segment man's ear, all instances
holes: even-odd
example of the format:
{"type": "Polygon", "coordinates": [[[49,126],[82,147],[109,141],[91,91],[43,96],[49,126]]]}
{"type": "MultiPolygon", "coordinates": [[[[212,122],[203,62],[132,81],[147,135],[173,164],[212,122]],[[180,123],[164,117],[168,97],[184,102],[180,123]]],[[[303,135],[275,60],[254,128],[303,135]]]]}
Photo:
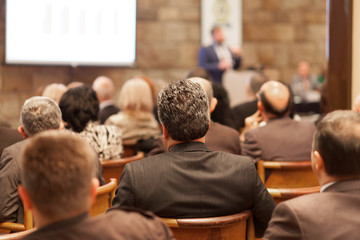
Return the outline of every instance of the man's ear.
{"type": "Polygon", "coordinates": [[[257,103],[258,111],[259,109],[261,113],[262,112],[264,111],[263,103],[262,105],[261,101],[258,101],[257,103]]]}
{"type": "Polygon", "coordinates": [[[313,167],[316,172],[324,171],[325,169],[324,162],[322,157],[318,151],[313,151],[313,154],[315,162],[313,163],[313,167]]]}
{"type": "Polygon", "coordinates": [[[210,100],[209,107],[209,108],[211,114],[215,109],[218,102],[219,101],[215,98],[213,98],[210,100]]]}
{"type": "Polygon", "coordinates": [[[23,126],[19,126],[18,128],[18,132],[22,135],[24,139],[28,138],[28,135],[27,135],[23,126]]]}
{"type": "Polygon", "coordinates": [[[61,130],[65,129],[65,127],[63,121],[61,121],[59,126],[59,130],[61,130]]]}
{"type": "Polygon", "coordinates": [[[30,197],[28,192],[25,188],[24,186],[20,185],[18,187],[18,193],[20,197],[21,198],[25,209],[32,210],[33,206],[33,204],[30,197]]]}
{"type": "Polygon", "coordinates": [[[163,135],[164,139],[168,139],[169,135],[168,136],[168,132],[165,126],[163,125],[165,124],[161,124],[162,130],[163,131],[163,135]]]}
{"type": "Polygon", "coordinates": [[[96,194],[97,188],[98,188],[100,184],[99,185],[99,180],[96,178],[92,178],[91,185],[91,204],[92,206],[95,202],[96,198],[96,194]]]}

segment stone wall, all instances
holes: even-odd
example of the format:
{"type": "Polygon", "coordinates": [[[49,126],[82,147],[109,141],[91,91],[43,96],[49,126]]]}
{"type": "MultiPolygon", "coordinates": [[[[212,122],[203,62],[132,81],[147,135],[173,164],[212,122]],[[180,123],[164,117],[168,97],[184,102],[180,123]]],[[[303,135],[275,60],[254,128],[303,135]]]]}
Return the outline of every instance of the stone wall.
{"type": "MultiPolygon", "coordinates": [[[[118,90],[124,81],[136,75],[147,75],[154,79],[162,79],[166,81],[172,81],[183,77],[186,71],[196,65],[197,53],[200,46],[200,0],[137,0],[137,66],[133,68],[121,67],[82,67],[38,66],[0,65],[0,120],[9,121],[13,127],[18,126],[19,111],[25,99],[37,93],[38,89],[50,83],[55,82],[67,84],[72,81],[81,81],[90,84],[97,75],[107,75],[115,81],[118,90]]],[[[295,70],[297,62],[302,59],[308,59],[313,66],[315,72],[320,72],[325,62],[325,37],[326,1],[322,0],[243,0],[244,67],[258,64],[262,64],[270,68],[279,69],[281,78],[287,81],[295,70]]],[[[5,9],[5,0],[0,0],[0,60],[4,61],[5,33],[5,9]]]]}

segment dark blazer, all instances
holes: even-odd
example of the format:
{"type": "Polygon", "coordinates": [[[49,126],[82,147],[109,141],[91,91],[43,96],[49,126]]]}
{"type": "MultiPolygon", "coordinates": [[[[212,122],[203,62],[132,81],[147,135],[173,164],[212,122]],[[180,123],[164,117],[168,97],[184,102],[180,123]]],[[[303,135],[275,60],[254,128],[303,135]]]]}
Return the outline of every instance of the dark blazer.
{"type": "Polygon", "coordinates": [[[256,99],[252,101],[245,102],[236,106],[232,109],[232,113],[233,121],[235,125],[235,128],[239,130],[245,127],[245,118],[252,115],[256,112],[258,108],[257,106],[258,100],[256,99]]]}
{"type": "Polygon", "coordinates": [[[27,240],[64,240],[62,239],[73,240],[83,239],[90,240],[112,239],[127,240],[137,240],[150,239],[169,240],[173,239],[172,233],[169,229],[160,219],[149,212],[139,212],[119,210],[112,210],[106,214],[91,218],[87,213],[82,214],[73,218],[54,223],[41,228],[22,239],[27,240]]]}
{"type": "MultiPolygon", "coordinates": [[[[216,122],[211,122],[209,129],[205,137],[205,143],[208,148],[213,151],[221,151],[240,155],[241,153],[239,134],[236,130],[216,122]]],[[[153,146],[152,150],[150,151],[149,156],[151,156],[162,153],[167,152],[164,140],[162,136],[161,136],[155,140],[153,146]]]]}
{"type": "Polygon", "coordinates": [[[121,110],[120,109],[114,105],[109,105],[100,110],[98,114],[98,118],[101,124],[104,124],[108,117],[117,113],[121,110]]]}
{"type": "Polygon", "coordinates": [[[313,123],[304,121],[295,121],[288,117],[281,118],[271,119],[265,126],[256,128],[248,131],[245,135],[245,140],[242,144],[242,155],[249,156],[257,160],[292,161],[299,161],[310,160],[312,145],[312,141],[315,130],[315,126],[313,123]]]}
{"type": "MultiPolygon", "coordinates": [[[[202,47],[199,52],[198,57],[198,65],[203,68],[207,70],[211,76],[213,82],[220,83],[222,82],[222,78],[224,71],[220,69],[219,70],[218,63],[219,65],[219,60],[216,54],[215,49],[213,44],[207,47],[202,47]]],[[[242,58],[233,56],[233,62],[234,60],[233,69],[236,69],[240,67],[241,63],[241,59],[242,58]]]]}
{"type": "Polygon", "coordinates": [[[157,155],[127,164],[121,177],[113,203],[114,208],[121,206],[133,206],[151,211],[161,217],[180,218],[208,217],[228,215],[238,213],[250,208],[254,214],[256,235],[262,236],[275,205],[273,200],[260,179],[253,163],[250,159],[242,156],[220,152],[212,152],[201,142],[180,143],[172,147],[169,152],[157,155]]]}
{"type": "Polygon", "coordinates": [[[347,180],[338,182],[326,188],[325,192],[307,195],[283,202],[278,205],[274,212],[268,228],[263,239],[290,239],[294,240],[313,239],[324,239],[328,240],[343,239],[359,239],[360,229],[360,180],[347,180]]]}
{"type": "Polygon", "coordinates": [[[24,139],[20,133],[16,129],[4,127],[0,127],[0,156],[1,156],[3,149],[15,143],[24,139]]]}

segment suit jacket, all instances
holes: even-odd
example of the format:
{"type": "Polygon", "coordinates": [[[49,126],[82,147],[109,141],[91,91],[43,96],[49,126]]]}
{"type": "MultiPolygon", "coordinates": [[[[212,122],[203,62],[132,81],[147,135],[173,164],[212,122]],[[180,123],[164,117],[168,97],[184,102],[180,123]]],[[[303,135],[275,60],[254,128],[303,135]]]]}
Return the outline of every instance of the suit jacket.
{"type": "MultiPolygon", "coordinates": [[[[22,203],[17,192],[18,186],[21,182],[20,167],[20,160],[21,152],[25,145],[28,140],[24,140],[16,143],[4,149],[0,161],[0,187],[1,191],[0,196],[0,221],[5,221],[23,223],[24,221],[24,211],[22,203]]],[[[102,167],[100,162],[98,160],[98,168],[97,175],[101,185],[103,185],[105,182],[102,175],[102,167]]]]}
{"type": "Polygon", "coordinates": [[[312,141],[315,130],[315,126],[313,123],[304,121],[295,121],[288,117],[283,117],[281,118],[271,119],[265,126],[250,130],[245,135],[245,140],[242,144],[242,154],[253,158],[257,160],[292,161],[299,161],[310,160],[312,145],[312,141]]]}
{"type": "Polygon", "coordinates": [[[324,239],[328,240],[343,239],[359,239],[360,231],[360,180],[350,180],[337,182],[327,188],[322,193],[310,194],[280,203],[276,208],[263,239],[274,239],[278,240],[285,239],[299,240],[312,239],[324,239]]]}
{"type": "Polygon", "coordinates": [[[261,236],[267,225],[275,205],[273,200],[260,179],[252,161],[246,157],[222,152],[211,152],[203,143],[197,142],[178,144],[172,147],[169,152],[157,155],[127,164],[121,177],[113,203],[113,207],[126,206],[133,206],[151,211],[160,217],[181,218],[208,217],[228,215],[241,212],[248,209],[253,211],[257,236],[261,236]]]}
{"type": "Polygon", "coordinates": [[[1,135],[0,142],[0,156],[2,155],[3,149],[15,143],[24,139],[21,135],[16,129],[5,127],[0,127],[0,137],[1,135]]]}
{"type": "MultiPolygon", "coordinates": [[[[224,70],[219,69],[218,64],[219,64],[219,60],[215,51],[214,44],[211,45],[207,47],[202,47],[199,52],[198,59],[198,65],[207,70],[211,76],[213,81],[213,82],[220,83],[222,82],[222,78],[224,71],[224,70]]],[[[240,67],[241,63],[241,58],[239,57],[232,56],[234,64],[233,65],[233,69],[236,69],[240,67]]]]}
{"type": "Polygon", "coordinates": [[[100,110],[98,114],[98,118],[101,124],[104,124],[108,117],[117,113],[121,110],[120,109],[114,105],[109,105],[100,110]]]}
{"type": "Polygon", "coordinates": [[[232,116],[233,116],[236,129],[240,130],[241,129],[245,127],[245,118],[255,113],[257,110],[258,109],[257,104],[258,100],[256,99],[252,101],[245,102],[236,106],[232,109],[232,116]]]}
{"type": "Polygon", "coordinates": [[[87,213],[82,214],[73,218],[54,223],[40,228],[22,239],[27,240],[64,240],[62,239],[73,240],[83,239],[90,240],[112,239],[123,240],[135,240],[152,239],[169,240],[173,239],[172,233],[169,229],[160,219],[149,212],[139,212],[119,210],[113,210],[106,214],[91,218],[87,213]]]}

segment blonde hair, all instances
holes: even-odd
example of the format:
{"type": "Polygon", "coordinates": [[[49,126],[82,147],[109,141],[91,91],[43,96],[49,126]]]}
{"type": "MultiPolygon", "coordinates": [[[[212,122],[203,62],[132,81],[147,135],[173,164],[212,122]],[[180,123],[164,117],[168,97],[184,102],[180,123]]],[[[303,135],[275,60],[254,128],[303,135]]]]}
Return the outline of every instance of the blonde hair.
{"type": "Polygon", "coordinates": [[[145,80],[138,78],[127,80],[121,88],[119,100],[119,105],[122,111],[135,112],[153,112],[153,104],[152,93],[150,88],[148,84],[145,80]]]}
{"type": "Polygon", "coordinates": [[[57,83],[53,83],[53,84],[48,85],[44,90],[42,94],[42,96],[51,98],[52,99],[58,104],[63,94],[67,91],[67,87],[65,85],[57,83]]]}

